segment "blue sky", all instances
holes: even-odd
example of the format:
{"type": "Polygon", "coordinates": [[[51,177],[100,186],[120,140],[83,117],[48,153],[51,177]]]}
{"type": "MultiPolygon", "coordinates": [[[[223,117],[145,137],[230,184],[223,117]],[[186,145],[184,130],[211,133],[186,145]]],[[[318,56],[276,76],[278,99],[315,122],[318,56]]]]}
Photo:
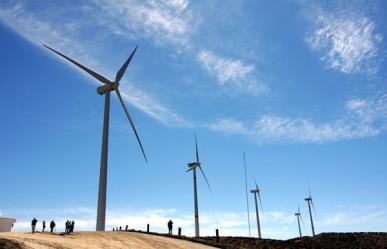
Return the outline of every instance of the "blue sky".
{"type": "MultiPolygon", "coordinates": [[[[316,231],[384,231],[387,224],[387,199],[385,194],[387,129],[386,20],[386,3],[382,1],[330,1],[322,3],[311,1],[190,1],[186,0],[150,1],[69,1],[63,2],[7,0],[0,2],[1,84],[2,92],[0,100],[2,113],[0,149],[1,153],[0,215],[17,219],[16,230],[27,230],[32,215],[41,220],[57,219],[61,230],[65,219],[75,219],[79,229],[90,230],[95,228],[103,107],[103,98],[96,93],[97,82],[43,47],[42,43],[50,45],[111,79],[135,46],[139,48],[121,83],[121,90],[135,121],[150,162],[145,163],[116,96],[112,96],[110,125],[107,213],[107,228],[126,225],[143,230],[148,222],[155,231],[164,231],[168,220],[172,218],[185,234],[193,235],[193,193],[192,174],[185,172],[188,162],[195,160],[193,130],[197,133],[202,164],[213,189],[210,193],[199,175],[199,203],[202,234],[213,234],[216,227],[222,234],[248,235],[244,191],[243,152],[246,152],[250,189],[256,179],[262,190],[263,213],[262,228],[263,238],[288,238],[297,236],[297,226],[294,214],[299,203],[305,222],[304,233],[310,234],[305,198],[310,184],[316,207],[316,231]]],[[[256,234],[254,216],[251,212],[252,234],[256,234]]]]}

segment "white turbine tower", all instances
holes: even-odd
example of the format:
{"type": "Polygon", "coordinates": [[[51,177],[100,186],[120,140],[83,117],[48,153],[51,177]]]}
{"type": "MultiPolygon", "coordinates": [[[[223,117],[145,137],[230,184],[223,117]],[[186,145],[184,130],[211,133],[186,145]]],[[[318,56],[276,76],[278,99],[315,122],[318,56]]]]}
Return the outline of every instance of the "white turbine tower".
{"type": "Polygon", "coordinates": [[[196,157],[196,162],[190,163],[188,163],[188,169],[186,172],[193,170],[194,193],[194,205],[195,225],[195,235],[198,239],[200,237],[199,226],[199,221],[198,206],[197,187],[196,172],[196,168],[199,168],[202,173],[210,191],[211,191],[211,189],[209,183],[203,170],[202,169],[201,164],[199,160],[199,155],[197,141],[195,133],[194,135],[195,139],[196,157]]]}
{"type": "Polygon", "coordinates": [[[254,194],[255,203],[256,213],[257,224],[258,238],[261,239],[262,239],[261,230],[259,214],[257,198],[257,194],[258,196],[261,208],[262,211],[262,205],[260,193],[260,190],[257,184],[256,183],[256,188],[250,191],[253,195],[254,194]]]}
{"type": "Polygon", "coordinates": [[[299,235],[300,239],[302,236],[302,235],[300,223],[300,218],[303,223],[302,215],[301,217],[301,215],[299,206],[298,205],[298,210],[295,214],[295,215],[297,218],[298,225],[299,235]]]}
{"type": "Polygon", "coordinates": [[[104,85],[97,87],[97,93],[101,95],[105,95],[104,116],[103,125],[102,148],[101,152],[100,175],[99,184],[98,205],[96,227],[97,231],[105,231],[106,205],[106,196],[107,174],[108,150],[109,122],[110,102],[110,92],[115,91],[127,117],[143,154],[145,161],[147,161],[146,155],[132,119],[118,89],[120,81],[125,72],[137,49],[137,47],[135,48],[118,72],[116,73],[116,77],[114,81],[112,81],[84,66],[63,54],[45,45],[44,46],[59,55],[88,73],[102,83],[104,85]]]}
{"type": "Polygon", "coordinates": [[[309,212],[310,219],[312,232],[312,235],[315,236],[315,232],[313,220],[311,207],[313,207],[315,213],[315,209],[314,207],[312,198],[310,188],[309,189],[309,195],[306,199],[305,197],[305,201],[307,201],[309,212]]]}

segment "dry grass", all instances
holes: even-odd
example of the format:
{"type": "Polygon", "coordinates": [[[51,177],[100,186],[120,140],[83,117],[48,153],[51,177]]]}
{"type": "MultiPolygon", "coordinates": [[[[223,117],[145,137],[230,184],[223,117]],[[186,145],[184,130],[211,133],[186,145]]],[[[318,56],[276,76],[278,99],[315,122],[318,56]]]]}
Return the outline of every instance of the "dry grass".
{"type": "Polygon", "coordinates": [[[125,248],[132,249],[136,249],[140,248],[144,249],[157,248],[161,249],[172,248],[181,249],[185,248],[200,249],[208,249],[213,248],[202,244],[159,236],[139,233],[117,232],[81,232],[67,235],[44,233],[37,233],[33,234],[29,233],[13,233],[0,233],[0,239],[6,239],[18,244],[24,249],[44,249],[48,248],[63,249],[77,248],[82,249],[121,249],[125,248]]]}

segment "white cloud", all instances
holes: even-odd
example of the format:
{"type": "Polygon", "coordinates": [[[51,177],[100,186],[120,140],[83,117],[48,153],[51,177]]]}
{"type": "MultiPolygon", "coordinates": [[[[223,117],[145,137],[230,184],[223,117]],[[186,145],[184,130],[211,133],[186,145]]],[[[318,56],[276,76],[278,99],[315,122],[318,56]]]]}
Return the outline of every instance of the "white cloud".
{"type": "MultiPolygon", "coordinates": [[[[75,28],[73,23],[56,19],[54,13],[52,13],[54,16],[41,16],[34,13],[30,13],[24,4],[18,3],[12,6],[6,6],[0,9],[0,19],[26,39],[44,49],[48,53],[52,53],[42,47],[43,43],[55,46],[55,48],[72,57],[82,63],[86,60],[88,66],[107,75],[114,75],[116,70],[100,64],[99,61],[101,61],[97,55],[99,52],[89,44],[88,40],[93,39],[92,37],[85,39],[82,28],[75,28]],[[44,19],[50,19],[47,21],[44,19]]],[[[189,122],[165,106],[149,94],[136,87],[128,82],[123,82],[122,86],[128,85],[125,87],[121,87],[122,94],[125,100],[130,104],[134,106],[156,120],[166,125],[173,126],[190,126],[189,122]]],[[[55,55],[54,56],[63,62],[68,63],[63,60],[55,55]]],[[[87,74],[78,68],[76,69],[86,75],[87,74]]],[[[94,79],[91,82],[96,83],[94,79]]],[[[178,0],[175,5],[179,4],[178,0]]]]}
{"type": "Polygon", "coordinates": [[[325,62],[328,67],[346,73],[364,73],[373,74],[378,72],[379,68],[377,58],[380,45],[384,37],[375,31],[375,23],[363,13],[349,12],[332,12],[334,13],[323,12],[319,13],[317,17],[315,17],[313,30],[307,34],[306,41],[312,50],[319,52],[321,56],[320,59],[325,62]]]}
{"type": "Polygon", "coordinates": [[[253,95],[257,95],[261,94],[267,90],[266,86],[260,82],[259,83],[254,75],[255,66],[251,64],[247,64],[237,59],[224,58],[220,56],[215,54],[212,51],[204,50],[197,55],[197,59],[202,66],[211,76],[216,77],[219,86],[223,87],[226,92],[232,95],[239,93],[249,94],[253,95]]]}
{"type": "Polygon", "coordinates": [[[248,134],[248,130],[242,122],[231,119],[220,119],[215,122],[208,125],[208,126],[211,130],[215,130],[221,132],[222,132],[233,135],[234,134],[248,134]]]}
{"type": "Polygon", "coordinates": [[[331,122],[319,123],[311,121],[313,120],[302,118],[291,118],[273,115],[263,115],[250,127],[240,121],[233,119],[218,119],[213,123],[206,126],[210,129],[228,134],[235,134],[244,135],[255,140],[257,143],[272,142],[291,142],[314,143],[332,142],[336,141],[368,137],[373,137],[387,129],[387,94],[383,94],[372,99],[366,100],[356,99],[350,100],[346,103],[343,117],[331,122]]]}
{"type": "Polygon", "coordinates": [[[320,226],[325,227],[334,227],[338,228],[343,227],[352,227],[351,230],[364,231],[364,229],[370,229],[366,227],[384,227],[387,223],[387,211],[384,207],[380,206],[363,206],[348,206],[336,212],[327,214],[318,222],[320,226]]]}
{"type": "Polygon", "coordinates": [[[175,0],[161,1],[157,0],[139,1],[115,1],[101,0],[97,3],[103,11],[102,15],[99,13],[95,15],[101,24],[105,25],[118,31],[119,34],[131,36],[134,31],[135,36],[148,38],[152,39],[155,43],[160,45],[166,43],[184,47],[185,48],[190,46],[190,36],[201,19],[192,11],[188,7],[188,1],[182,0],[175,0]]]}

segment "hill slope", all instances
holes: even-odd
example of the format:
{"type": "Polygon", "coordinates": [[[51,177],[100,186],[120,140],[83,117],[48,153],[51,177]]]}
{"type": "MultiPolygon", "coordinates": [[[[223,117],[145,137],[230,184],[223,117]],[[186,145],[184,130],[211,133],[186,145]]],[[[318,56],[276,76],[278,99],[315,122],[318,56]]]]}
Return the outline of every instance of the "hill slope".
{"type": "Polygon", "coordinates": [[[314,237],[305,237],[287,240],[275,240],[265,239],[259,240],[255,238],[237,237],[221,237],[219,242],[216,243],[216,237],[203,237],[199,240],[206,240],[208,245],[217,246],[226,249],[242,248],[246,249],[250,249],[254,248],[259,249],[387,249],[387,233],[321,233],[314,237]]]}
{"type": "Polygon", "coordinates": [[[19,244],[21,248],[26,249],[36,249],[34,248],[44,249],[48,248],[63,249],[77,248],[82,249],[107,249],[111,248],[118,249],[123,248],[134,249],[143,248],[141,249],[156,248],[162,249],[171,248],[181,249],[185,248],[200,249],[210,249],[214,247],[205,246],[201,244],[183,240],[178,240],[170,238],[158,236],[139,233],[117,232],[81,232],[68,235],[64,235],[45,233],[38,233],[34,234],[28,233],[13,233],[0,233],[0,244],[1,246],[3,241],[3,248],[18,248],[14,243],[19,244]]]}

